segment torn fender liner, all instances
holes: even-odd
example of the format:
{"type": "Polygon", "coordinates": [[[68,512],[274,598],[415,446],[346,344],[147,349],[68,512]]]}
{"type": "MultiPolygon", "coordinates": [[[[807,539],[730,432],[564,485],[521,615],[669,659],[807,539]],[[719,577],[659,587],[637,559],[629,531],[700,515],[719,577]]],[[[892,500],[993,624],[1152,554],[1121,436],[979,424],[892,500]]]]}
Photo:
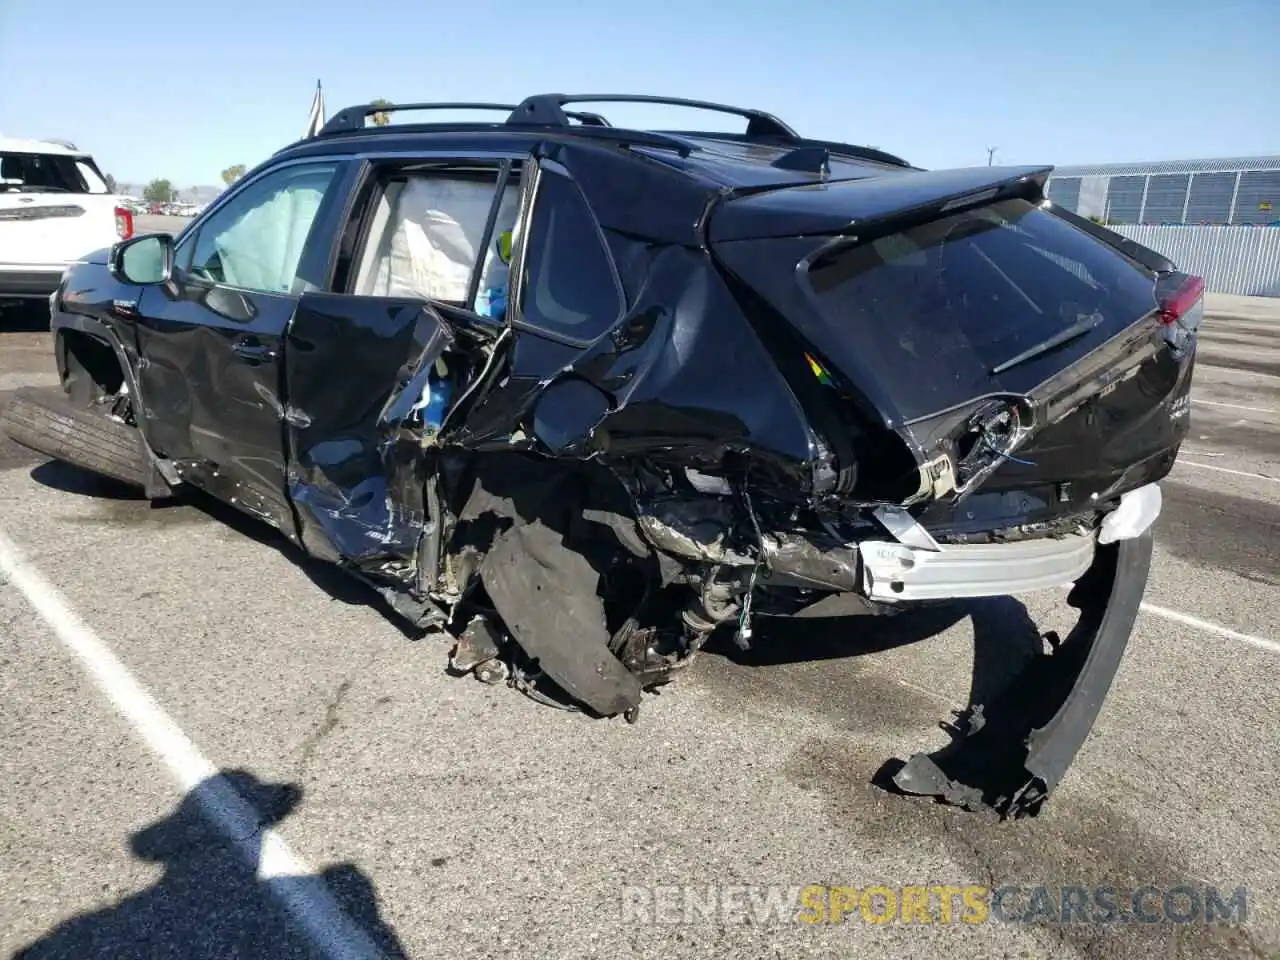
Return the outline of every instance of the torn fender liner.
{"type": "Polygon", "coordinates": [[[1080,609],[1080,620],[1069,636],[1051,654],[1038,656],[1009,685],[1005,692],[991,705],[975,705],[952,743],[932,754],[915,754],[893,777],[894,784],[905,792],[939,797],[968,809],[989,808],[1004,818],[1034,815],[1062,778],[1092,728],[1121,661],[1139,609],[1151,559],[1153,535],[1147,533],[1098,550],[1094,564],[1074,586],[1068,601],[1080,609]]]}
{"type": "Polygon", "coordinates": [[[481,578],[494,605],[524,652],[538,661],[539,667],[570,695],[604,716],[622,713],[637,705],[641,697],[641,683],[609,649],[604,604],[598,594],[599,575],[584,556],[566,547],[561,534],[536,519],[530,523],[518,523],[499,535],[481,566],[481,578]]]}

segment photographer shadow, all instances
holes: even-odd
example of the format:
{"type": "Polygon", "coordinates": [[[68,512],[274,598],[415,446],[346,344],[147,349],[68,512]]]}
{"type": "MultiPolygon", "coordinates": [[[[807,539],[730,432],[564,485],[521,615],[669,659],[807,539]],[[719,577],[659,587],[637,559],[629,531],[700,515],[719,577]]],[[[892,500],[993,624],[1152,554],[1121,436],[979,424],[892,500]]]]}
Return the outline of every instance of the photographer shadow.
{"type": "Polygon", "coordinates": [[[56,958],[181,958],[197,960],[232,957],[256,960],[317,956],[317,949],[358,956],[360,944],[315,943],[286,911],[284,904],[292,904],[294,916],[309,909],[319,914],[326,899],[336,903],[355,929],[381,957],[396,958],[407,956],[394,931],[381,919],[372,883],[355,865],[341,864],[307,876],[259,877],[264,829],[279,823],[299,805],[301,789],[291,784],[266,784],[248,772],[233,769],[208,778],[190,791],[171,815],[136,832],[130,839],[130,849],[138,859],[164,865],[164,874],[155,884],[106,908],[77,915],[14,954],[15,960],[52,960],[56,958]],[[229,790],[252,809],[258,824],[245,823],[247,835],[231,838],[212,822],[208,810],[226,806],[229,790]]]}

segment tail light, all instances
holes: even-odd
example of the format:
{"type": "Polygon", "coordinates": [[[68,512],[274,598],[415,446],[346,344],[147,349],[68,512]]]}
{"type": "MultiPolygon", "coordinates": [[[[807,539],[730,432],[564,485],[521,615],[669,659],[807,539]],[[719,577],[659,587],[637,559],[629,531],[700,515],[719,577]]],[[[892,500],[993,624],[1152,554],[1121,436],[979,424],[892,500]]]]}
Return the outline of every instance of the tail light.
{"type": "Polygon", "coordinates": [[[1166,329],[1165,338],[1174,352],[1180,355],[1194,338],[1203,319],[1205,283],[1202,277],[1178,273],[1164,275],[1157,284],[1157,296],[1159,304],[1159,316],[1166,329]]]}
{"type": "Polygon", "coordinates": [[[125,207],[121,206],[116,206],[114,210],[115,226],[117,235],[120,240],[124,240],[129,238],[133,235],[134,229],[133,216],[132,211],[125,207]]]}

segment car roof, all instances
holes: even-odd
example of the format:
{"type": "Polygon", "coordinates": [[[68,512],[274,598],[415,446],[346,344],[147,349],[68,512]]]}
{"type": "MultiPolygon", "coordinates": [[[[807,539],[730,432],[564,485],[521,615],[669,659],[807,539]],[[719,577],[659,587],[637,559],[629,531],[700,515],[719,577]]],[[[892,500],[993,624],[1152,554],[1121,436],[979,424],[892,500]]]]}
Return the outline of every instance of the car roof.
{"type": "Polygon", "coordinates": [[[627,152],[642,160],[657,161],[721,188],[751,188],[827,180],[858,179],[915,169],[907,161],[874,148],[802,137],[780,120],[762,111],[684,99],[633,95],[581,95],[539,94],[517,105],[448,103],[371,104],[353,106],[337,112],[317,135],[290,145],[277,152],[276,158],[339,153],[411,153],[427,150],[526,153],[538,142],[580,143],[627,152]],[[613,127],[599,114],[563,110],[567,103],[605,101],[659,103],[734,114],[748,120],[746,133],[632,129],[613,127]],[[470,110],[506,112],[504,120],[492,123],[417,123],[365,126],[367,117],[395,111],[470,110]]]}
{"type": "Polygon", "coordinates": [[[79,150],[75,145],[64,141],[28,139],[0,137],[0,151],[12,153],[24,153],[83,157],[89,154],[85,151],[79,150]]]}
{"type": "Polygon", "coordinates": [[[644,146],[637,147],[636,151],[701,174],[723,185],[735,187],[765,186],[802,180],[838,179],[856,179],[911,169],[904,161],[850,145],[808,140],[809,147],[788,145],[730,134],[704,133],[683,133],[672,131],[670,135],[689,144],[693,148],[685,157],[661,158],[661,149],[644,146]],[[812,151],[825,151],[825,174],[817,170],[776,165],[781,161],[806,149],[812,151]]]}

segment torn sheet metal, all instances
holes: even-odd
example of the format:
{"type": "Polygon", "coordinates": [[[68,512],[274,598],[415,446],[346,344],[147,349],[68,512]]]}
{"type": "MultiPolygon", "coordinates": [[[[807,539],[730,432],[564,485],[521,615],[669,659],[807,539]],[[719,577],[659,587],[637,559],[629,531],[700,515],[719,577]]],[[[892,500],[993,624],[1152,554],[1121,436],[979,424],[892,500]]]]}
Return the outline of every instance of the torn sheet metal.
{"type": "Polygon", "coordinates": [[[643,506],[638,517],[638,523],[645,536],[654,546],[671,554],[688,559],[728,565],[753,565],[753,558],[734,548],[729,542],[734,516],[732,504],[721,500],[700,499],[660,501],[643,506]]]}
{"type": "Polygon", "coordinates": [[[855,547],[815,535],[805,536],[787,533],[766,533],[762,538],[769,583],[780,585],[788,584],[804,588],[843,591],[857,591],[860,582],[858,572],[858,552],[855,547]]]}

